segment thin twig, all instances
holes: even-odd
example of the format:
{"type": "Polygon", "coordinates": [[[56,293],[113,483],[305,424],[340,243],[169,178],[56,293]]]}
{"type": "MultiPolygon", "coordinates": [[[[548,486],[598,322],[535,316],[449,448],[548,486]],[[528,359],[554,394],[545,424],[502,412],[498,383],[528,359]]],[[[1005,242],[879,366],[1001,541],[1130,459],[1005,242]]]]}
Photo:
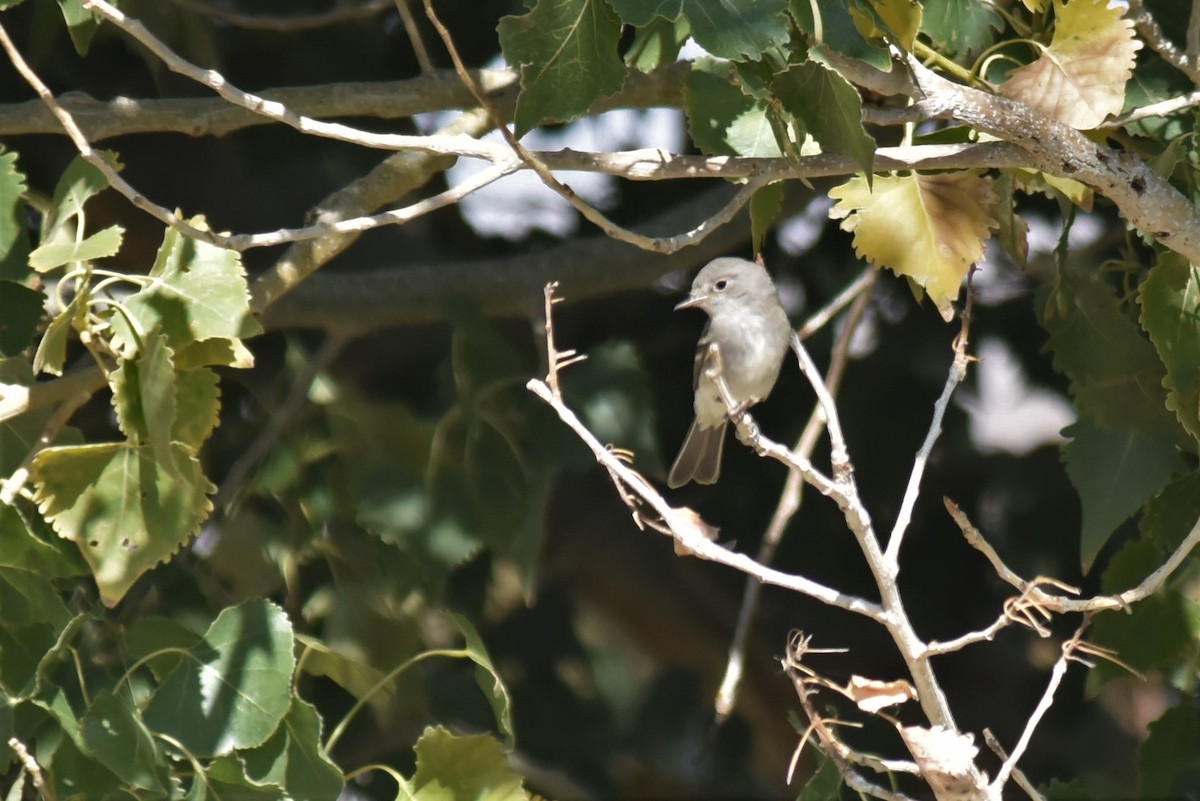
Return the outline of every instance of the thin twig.
{"type": "Polygon", "coordinates": [[[167,209],[152,202],[126,181],[100,153],[93,149],[72,118],[58,103],[51,92],[25,60],[12,41],[2,23],[0,23],[0,45],[18,71],[56,118],[83,158],[103,175],[110,185],[137,207],[149,213],[165,225],[183,231],[188,237],[219,245],[219,236],[210,231],[192,226],[167,209]]]}
{"type": "Polygon", "coordinates": [[[611,237],[650,251],[670,253],[699,241],[716,228],[732,219],[769,180],[757,175],[750,177],[746,184],[721,211],[689,232],[673,237],[649,237],[616,224],[555,177],[549,167],[523,146],[495,109],[494,103],[479,88],[462,61],[448,29],[442,23],[434,10],[432,0],[424,0],[426,15],[441,38],[460,77],[482,107],[489,110],[495,120],[499,131],[514,154],[538,176],[544,184],[573,206],[585,218],[611,237]]]}
{"type": "Polygon", "coordinates": [[[415,19],[409,6],[409,0],[394,0],[395,6],[407,33],[420,69],[425,74],[430,74],[435,70],[427,50],[415,19]]]}
{"type": "MultiPolygon", "coordinates": [[[[1014,767],[1012,775],[1013,779],[1030,797],[1034,801],[1046,801],[1045,797],[1038,791],[1019,768],[1014,767]]],[[[1003,762],[1010,757],[990,729],[985,728],[982,733],[985,742],[988,746],[1003,762]]]]}
{"type": "Polygon", "coordinates": [[[911,520],[912,512],[919,494],[921,481],[932,450],[942,431],[942,423],[954,390],[965,379],[969,358],[967,351],[969,340],[973,301],[970,277],[968,273],[966,293],[966,306],[962,316],[961,330],[953,342],[954,357],[940,397],[935,404],[934,411],[926,437],[914,460],[913,466],[897,518],[888,541],[885,556],[889,564],[898,570],[898,558],[902,540],[911,520]]]}
{"type": "Polygon", "coordinates": [[[1085,619],[1070,640],[1063,644],[1061,657],[1055,663],[1043,695],[1028,720],[1020,738],[999,770],[989,789],[999,799],[1004,786],[1027,747],[1038,724],[1053,703],[1054,696],[1065,674],[1073,653],[1080,644],[1084,632],[1090,624],[1090,619],[1085,619]]]}
{"type": "MultiPolygon", "coordinates": [[[[821,310],[811,317],[801,329],[801,337],[816,330],[839,312],[852,297],[854,302],[833,350],[825,382],[832,396],[836,396],[848,361],[850,343],[870,300],[870,290],[879,271],[869,268],[821,310]]],[[[727,658],[725,671],[714,700],[715,722],[720,725],[735,708],[742,675],[750,629],[757,611],[762,585],[747,579],[727,658]]],[[[763,536],[756,559],[761,564],[771,564],[787,527],[802,503],[804,481],[800,472],[789,470],[772,518],[763,536]]],[[[825,418],[819,406],[811,414],[805,428],[793,449],[793,453],[805,459],[810,459],[825,425],[825,418]]]]}
{"type": "Polygon", "coordinates": [[[869,296],[869,290],[874,284],[879,271],[871,266],[862,271],[856,279],[839,293],[836,297],[807,319],[799,330],[799,335],[802,339],[806,339],[823,327],[846,306],[862,296],[869,296]]]}

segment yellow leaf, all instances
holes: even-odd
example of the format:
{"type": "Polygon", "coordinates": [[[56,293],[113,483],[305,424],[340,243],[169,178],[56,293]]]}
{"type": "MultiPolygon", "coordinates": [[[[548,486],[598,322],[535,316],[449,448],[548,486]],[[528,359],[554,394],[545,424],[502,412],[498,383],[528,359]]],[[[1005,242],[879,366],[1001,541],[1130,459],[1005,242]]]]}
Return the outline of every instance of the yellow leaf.
{"type": "Polygon", "coordinates": [[[829,213],[832,219],[844,219],[841,228],[853,233],[856,254],[872,263],[908,277],[923,287],[946,321],[953,318],[953,304],[962,281],[970,267],[981,258],[991,229],[996,226],[990,210],[996,200],[990,181],[970,171],[934,175],[912,175],[905,177],[875,177],[872,192],[863,177],[855,177],[830,191],[830,196],[838,201],[829,213]]]}
{"type": "Polygon", "coordinates": [[[1012,168],[1011,172],[1018,188],[1028,194],[1040,192],[1051,198],[1061,196],[1085,212],[1091,212],[1095,193],[1087,186],[1072,179],[1059,177],[1041,171],[1028,168],[1012,168]]]}
{"type": "MultiPolygon", "coordinates": [[[[880,19],[898,39],[898,44],[905,50],[911,50],[922,24],[923,14],[922,5],[914,0],[872,0],[873,9],[880,19]]],[[[867,15],[858,11],[851,5],[852,14],[857,13],[861,28],[866,27],[869,33],[865,34],[870,38],[880,38],[884,35],[867,15]]]]}
{"type": "Polygon", "coordinates": [[[1108,115],[1119,113],[1124,105],[1125,86],[1130,77],[1141,42],[1136,38],[1132,21],[1122,17],[1122,7],[1108,7],[1108,0],[1072,0],[1066,3],[1055,0],[1056,27],[1050,46],[1036,61],[1013,72],[1000,91],[1004,96],[1024,102],[1043,113],[1071,126],[1082,129],[1096,128],[1108,115]]]}

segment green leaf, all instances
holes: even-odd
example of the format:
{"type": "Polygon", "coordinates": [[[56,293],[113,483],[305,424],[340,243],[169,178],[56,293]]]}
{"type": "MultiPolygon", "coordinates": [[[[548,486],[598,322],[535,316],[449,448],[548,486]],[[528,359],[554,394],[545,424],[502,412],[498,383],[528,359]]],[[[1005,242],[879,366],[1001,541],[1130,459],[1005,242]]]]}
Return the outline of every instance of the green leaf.
{"type": "Polygon", "coordinates": [[[652,24],[656,17],[668,21],[674,21],[680,18],[683,11],[684,0],[610,0],[613,7],[623,23],[641,28],[652,24]]]}
{"type": "Polygon", "coordinates": [[[1154,542],[1163,556],[1172,553],[1190,532],[1200,518],[1200,471],[1194,471],[1177,479],[1165,487],[1145,506],[1139,528],[1145,536],[1154,542]]]}
{"type": "Polygon", "coordinates": [[[220,391],[217,374],[209,368],[201,367],[193,369],[177,371],[175,375],[176,415],[170,436],[172,440],[183,444],[196,454],[219,423],[220,401],[220,391]]]}
{"type": "Polygon", "coordinates": [[[470,620],[460,614],[450,613],[450,617],[464,636],[469,658],[477,664],[476,676],[478,685],[492,707],[497,724],[505,738],[506,746],[511,749],[514,745],[515,735],[513,724],[511,697],[491,659],[477,630],[470,620]]]}
{"type": "Polygon", "coordinates": [[[161,682],[146,706],[142,717],[151,730],[172,736],[197,757],[213,757],[239,749],[254,748],[266,742],[292,706],[291,678],[294,665],[292,624],[280,608],[265,601],[251,601],[222,610],[198,644],[184,652],[184,660],[161,682]]]}
{"type": "Polygon", "coordinates": [[[839,790],[842,785],[842,778],[835,763],[822,753],[818,758],[818,766],[799,795],[797,801],[824,801],[839,798],[839,790]]]}
{"type": "Polygon", "coordinates": [[[76,320],[83,312],[87,299],[83,292],[74,297],[64,310],[46,326],[46,331],[33,356],[33,372],[38,373],[49,373],[53,375],[62,375],[62,368],[67,359],[67,341],[76,320]]]}
{"type": "Polygon", "coordinates": [[[0,357],[12,357],[20,355],[31,344],[42,316],[45,298],[42,292],[30,288],[14,281],[0,279],[0,309],[4,310],[0,318],[0,357]]]}
{"type": "Polygon", "coordinates": [[[966,54],[980,51],[992,42],[993,31],[1002,31],[1004,26],[1002,18],[990,4],[969,0],[924,0],[922,30],[947,55],[966,54]]]}
{"type": "MultiPolygon", "coordinates": [[[[69,164],[56,185],[51,202],[51,210],[44,220],[41,243],[74,241],[76,237],[76,226],[70,223],[78,218],[82,218],[85,204],[91,198],[108,187],[107,178],[94,166],[79,155],[69,164]]],[[[97,151],[114,169],[120,170],[121,166],[115,153],[108,151],[97,151]]]]}
{"type": "MultiPolygon", "coordinates": [[[[149,284],[123,302],[125,311],[136,323],[141,333],[160,328],[166,333],[169,346],[176,352],[192,343],[212,338],[238,338],[255,334],[261,330],[249,312],[249,295],[244,268],[236,252],[186,238],[174,229],[168,229],[149,276],[149,284]]],[[[137,352],[139,339],[122,314],[115,314],[111,320],[114,344],[127,358],[137,352]]]]}
{"type": "MultiPolygon", "coordinates": [[[[0,538],[0,569],[26,571],[45,580],[78,576],[86,573],[87,569],[78,551],[64,540],[54,537],[52,542],[46,542],[31,531],[22,518],[18,505],[0,506],[0,531],[5,532],[0,538]]],[[[42,619],[37,616],[20,618],[30,620],[42,619]]]]}
{"type": "MultiPolygon", "coordinates": [[[[1097,644],[1115,650],[1123,661],[1142,673],[1155,669],[1169,675],[1183,664],[1192,664],[1198,652],[1197,636],[1200,632],[1200,608],[1173,587],[1164,587],[1153,595],[1137,603],[1127,612],[1107,612],[1096,617],[1091,636],[1097,644]]],[[[1136,586],[1161,565],[1162,557],[1153,542],[1143,539],[1128,543],[1113,558],[1102,579],[1102,588],[1105,593],[1115,594],[1136,586]]],[[[1109,680],[1129,675],[1124,668],[1106,661],[1098,664],[1089,679],[1089,685],[1093,691],[1109,680]]]]}
{"type": "Polygon", "coordinates": [[[647,73],[676,61],[682,46],[689,36],[690,31],[686,19],[682,18],[671,20],[657,17],[644,27],[639,27],[625,56],[625,63],[639,71],[647,73]]]}
{"type": "Polygon", "coordinates": [[[519,69],[521,88],[515,115],[516,135],[520,136],[544,121],[571,121],[584,115],[594,101],[621,89],[626,72],[617,51],[621,23],[606,0],[539,0],[533,10],[523,16],[503,16],[497,28],[505,60],[519,69]]]}
{"type": "Polygon", "coordinates": [[[490,735],[457,736],[441,727],[427,727],[413,748],[416,753],[416,770],[411,783],[418,801],[434,800],[459,801],[525,801],[530,797],[522,787],[522,778],[510,768],[500,743],[490,735]]]}
{"type": "Polygon", "coordinates": [[[1063,432],[1072,439],[1064,447],[1066,466],[1069,479],[1078,492],[1082,503],[1081,564],[1085,573],[1089,570],[1095,558],[1114,530],[1168,483],[1173,475],[1185,466],[1173,439],[1132,430],[1102,429],[1081,420],[1063,432]]]}
{"type": "Polygon", "coordinates": [[[790,67],[777,75],[772,83],[772,91],[782,102],[786,110],[804,122],[806,128],[818,142],[825,153],[849,155],[861,167],[870,181],[876,143],[863,127],[861,98],[853,86],[833,70],[820,63],[811,61],[790,67]]]}
{"type": "Polygon", "coordinates": [[[1158,264],[1152,269],[1140,288],[1141,320],[1166,370],[1163,386],[1168,390],[1166,402],[1184,428],[1200,440],[1200,268],[1190,264],[1177,254],[1169,253],[1161,256],[1158,264]]]}
{"type": "Polygon", "coordinates": [[[1139,762],[1139,797],[1147,799],[1183,798],[1192,795],[1177,783],[1186,774],[1194,778],[1195,773],[1200,767],[1200,712],[1187,703],[1183,702],[1168,710],[1156,721],[1149,725],[1149,735],[1142,747],[1139,762]]]}
{"type": "Polygon", "coordinates": [[[878,69],[890,72],[891,62],[886,46],[869,40],[863,36],[855,22],[844,0],[815,0],[816,14],[813,0],[789,0],[789,9],[799,28],[810,37],[814,45],[823,45],[845,56],[860,60],[878,69]]]}
{"type": "Polygon", "coordinates": [[[682,0],[683,13],[690,24],[693,37],[698,44],[711,54],[720,58],[737,59],[756,59],[769,49],[785,44],[789,38],[785,14],[787,0],[737,0],[682,0]]]}
{"type": "Polygon", "coordinates": [[[293,696],[290,708],[273,735],[263,745],[242,752],[241,757],[245,766],[245,775],[256,784],[279,786],[295,801],[336,801],[344,786],[341,772],[325,753],[321,745],[321,721],[313,707],[293,696]]]}
{"type": "Polygon", "coordinates": [[[116,604],[141,575],[169,557],[193,535],[212,509],[207,494],[216,490],[202,473],[199,461],[180,444],[171,445],[171,468],[158,463],[149,448],[118,444],[102,444],[46,448],[33,461],[35,500],[58,534],[78,544],[100,588],[101,599],[109,606],[116,604]]]}
{"type": "Polygon", "coordinates": [[[730,65],[703,59],[694,62],[684,82],[684,107],[687,115],[689,130],[696,145],[707,155],[778,157],[782,155],[765,104],[753,100],[732,83],[730,65]]]}
{"type": "Polygon", "coordinates": [[[750,212],[752,235],[752,248],[754,253],[761,253],[766,235],[782,207],[783,195],[783,185],[780,181],[759,189],[752,198],[750,204],[750,212]]]}
{"type": "Polygon", "coordinates": [[[25,176],[17,168],[17,153],[10,153],[0,144],[0,280],[23,280],[29,273],[27,261],[30,245],[27,227],[24,222],[22,210],[23,196],[26,191],[25,176]]]}
{"type": "Polygon", "coordinates": [[[1143,336],[1137,323],[1120,304],[1114,291],[1096,274],[1070,268],[1060,271],[1058,287],[1041,295],[1042,325],[1049,334],[1048,347],[1052,352],[1055,367],[1070,378],[1072,393],[1079,411],[1101,427],[1136,428],[1147,432],[1175,437],[1183,433],[1165,405],[1166,394],[1163,388],[1164,368],[1152,344],[1143,336]]]}
{"type": "Polygon", "coordinates": [[[172,454],[172,434],[177,420],[176,387],[172,353],[161,330],[144,335],[141,348],[135,358],[123,360],[120,366],[110,374],[113,406],[116,411],[119,428],[134,445],[148,444],[156,463],[170,471],[174,470],[172,454]]]}
{"type": "Polygon", "coordinates": [[[81,740],[88,753],[97,758],[119,777],[127,788],[164,793],[167,785],[166,766],[155,740],[140,718],[128,695],[115,696],[106,692],[95,697],[80,721],[81,740]]]}
{"type": "Polygon", "coordinates": [[[37,271],[43,273],[72,262],[91,261],[112,256],[118,252],[122,242],[123,228],[117,224],[94,233],[80,241],[57,241],[45,243],[33,251],[29,257],[29,265],[37,271]]]}
{"type": "Polygon", "coordinates": [[[82,0],[58,0],[73,43],[77,52],[81,56],[86,55],[93,37],[101,22],[99,15],[85,9],[82,4],[82,0]]]}
{"type": "MultiPolygon", "coordinates": [[[[297,665],[305,673],[315,676],[323,676],[335,682],[357,699],[361,699],[378,684],[385,675],[382,671],[363,661],[352,654],[345,653],[314,637],[302,634],[296,634],[297,645],[303,649],[297,665]]],[[[379,690],[375,693],[384,697],[393,691],[390,684],[379,690]]]]}
{"type": "Polygon", "coordinates": [[[127,665],[144,661],[159,683],[180,664],[186,652],[203,647],[203,634],[194,630],[171,618],[151,616],[141,618],[126,630],[121,640],[122,651],[127,665]]]}

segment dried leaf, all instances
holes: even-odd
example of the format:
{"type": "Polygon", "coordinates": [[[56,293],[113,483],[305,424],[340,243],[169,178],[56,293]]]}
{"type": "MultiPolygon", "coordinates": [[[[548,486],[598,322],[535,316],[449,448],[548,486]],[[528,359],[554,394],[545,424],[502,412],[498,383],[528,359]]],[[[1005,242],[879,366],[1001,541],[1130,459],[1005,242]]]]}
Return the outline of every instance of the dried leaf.
{"type": "Polygon", "coordinates": [[[883,681],[852,675],[845,689],[847,697],[854,701],[862,711],[873,714],[889,707],[909,701],[917,701],[917,693],[914,687],[906,680],[883,681]]]}
{"type": "Polygon", "coordinates": [[[1056,28],[1050,47],[1034,62],[1013,72],[1000,91],[1004,96],[1019,100],[1064,123],[1080,129],[1093,129],[1108,116],[1120,112],[1124,104],[1126,84],[1130,78],[1141,42],[1136,38],[1132,21],[1123,18],[1121,6],[1109,6],[1107,0],[1075,0],[1065,3],[1055,1],[1056,28]]]}
{"type": "Polygon", "coordinates": [[[872,192],[863,178],[856,177],[830,191],[830,196],[838,201],[829,213],[831,218],[844,220],[840,227],[853,233],[856,253],[874,264],[908,277],[925,289],[946,322],[953,318],[953,304],[963,279],[972,265],[981,258],[991,229],[997,226],[990,211],[996,200],[990,181],[968,171],[934,175],[912,175],[904,177],[876,177],[872,192]]]}
{"type": "Polygon", "coordinates": [[[973,737],[938,726],[932,728],[898,726],[898,731],[937,799],[984,798],[986,778],[974,768],[974,760],[979,750],[973,741],[973,737]]]}

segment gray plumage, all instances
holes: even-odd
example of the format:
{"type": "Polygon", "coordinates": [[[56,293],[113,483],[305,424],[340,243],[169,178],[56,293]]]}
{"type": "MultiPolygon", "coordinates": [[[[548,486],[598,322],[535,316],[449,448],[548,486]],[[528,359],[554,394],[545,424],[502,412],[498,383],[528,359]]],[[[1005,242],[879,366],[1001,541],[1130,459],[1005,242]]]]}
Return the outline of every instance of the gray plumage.
{"type": "Polygon", "coordinates": [[[702,484],[712,484],[718,479],[727,422],[727,408],[714,381],[705,376],[709,343],[716,342],[721,355],[722,374],[733,396],[742,405],[749,406],[766,398],[778,378],[783,357],[788,349],[791,329],[774,284],[762,265],[742,259],[725,257],[712,261],[697,274],[688,297],[675,308],[700,308],[710,316],[698,345],[694,367],[694,420],[668,476],[668,483],[673,489],[693,480],[702,484]]]}

